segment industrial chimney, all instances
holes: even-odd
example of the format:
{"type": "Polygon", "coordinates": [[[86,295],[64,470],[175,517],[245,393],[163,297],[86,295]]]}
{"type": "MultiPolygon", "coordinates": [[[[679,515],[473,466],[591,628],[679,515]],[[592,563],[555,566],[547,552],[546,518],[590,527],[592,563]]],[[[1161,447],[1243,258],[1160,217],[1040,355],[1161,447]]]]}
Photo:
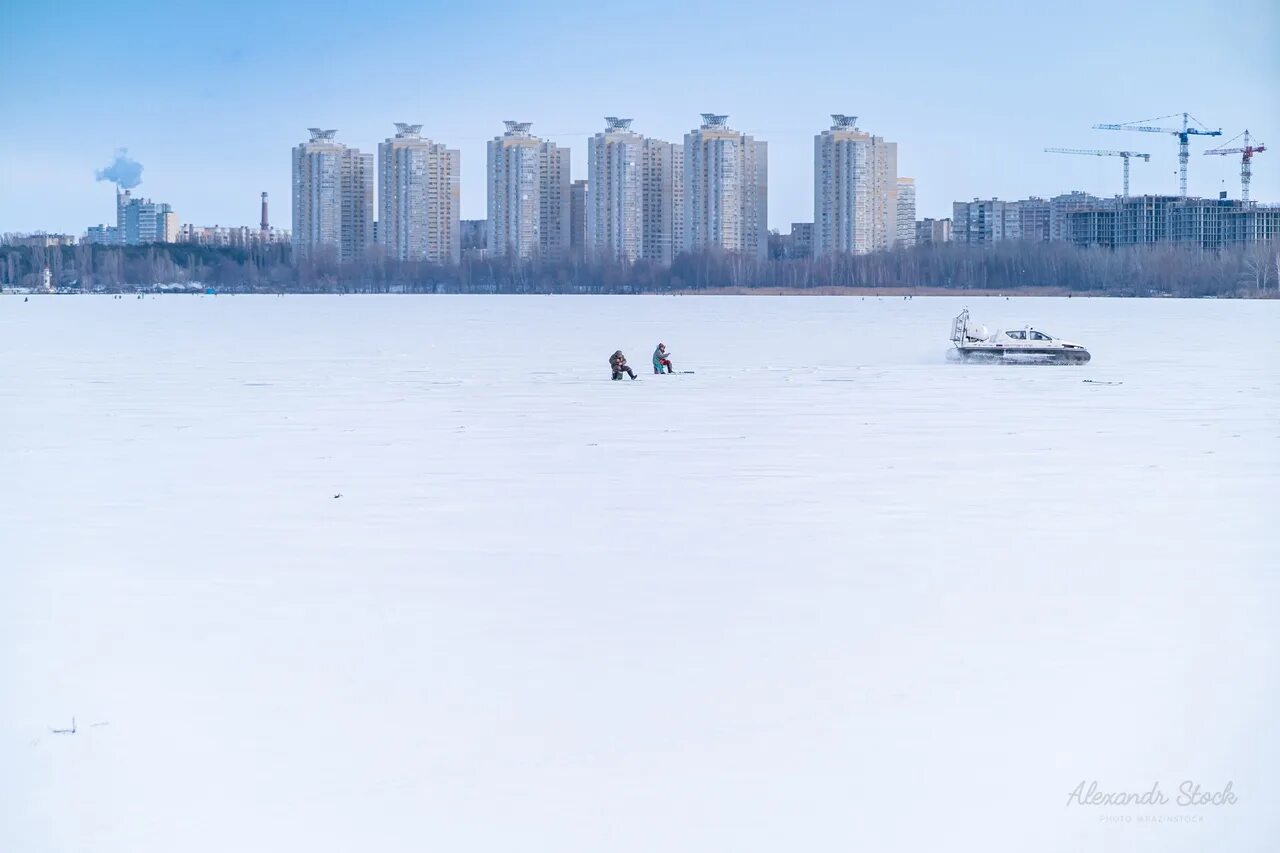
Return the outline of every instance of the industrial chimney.
{"type": "Polygon", "coordinates": [[[264,236],[269,232],[268,201],[268,192],[261,192],[261,222],[260,227],[261,231],[264,236]]]}

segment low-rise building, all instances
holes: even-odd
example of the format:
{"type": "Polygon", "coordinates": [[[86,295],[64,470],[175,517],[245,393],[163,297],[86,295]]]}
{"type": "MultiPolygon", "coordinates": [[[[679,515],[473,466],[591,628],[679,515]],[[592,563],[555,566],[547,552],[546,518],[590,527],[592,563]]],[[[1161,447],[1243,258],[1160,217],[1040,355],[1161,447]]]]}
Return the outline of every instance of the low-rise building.
{"type": "Polygon", "coordinates": [[[1,242],[7,245],[37,248],[47,248],[68,247],[76,245],[77,239],[74,235],[64,234],[52,234],[41,232],[27,234],[17,234],[7,235],[1,242]]]}
{"type": "Polygon", "coordinates": [[[485,257],[487,248],[488,221],[484,219],[460,220],[460,243],[463,257],[475,259],[485,257]]]}
{"type": "Polygon", "coordinates": [[[809,257],[813,255],[814,241],[814,222],[793,222],[791,225],[790,246],[793,257],[809,257]]]}
{"type": "Polygon", "coordinates": [[[90,226],[86,231],[83,242],[87,244],[102,245],[120,245],[119,233],[116,226],[111,226],[99,224],[94,226],[90,226]]]}
{"type": "Polygon", "coordinates": [[[939,219],[925,218],[916,222],[916,244],[929,244],[950,242],[952,238],[951,228],[952,220],[948,218],[939,219]]]}
{"type": "Polygon", "coordinates": [[[206,246],[223,247],[247,247],[268,244],[291,243],[291,236],[289,230],[269,228],[264,232],[261,227],[239,226],[199,226],[191,224],[184,224],[178,230],[176,238],[173,242],[206,246]]]}
{"type": "Polygon", "coordinates": [[[1018,239],[1033,241],[1046,241],[1050,239],[1051,225],[1051,203],[1041,198],[1035,197],[1009,203],[1014,207],[1018,221],[1018,239]]]}

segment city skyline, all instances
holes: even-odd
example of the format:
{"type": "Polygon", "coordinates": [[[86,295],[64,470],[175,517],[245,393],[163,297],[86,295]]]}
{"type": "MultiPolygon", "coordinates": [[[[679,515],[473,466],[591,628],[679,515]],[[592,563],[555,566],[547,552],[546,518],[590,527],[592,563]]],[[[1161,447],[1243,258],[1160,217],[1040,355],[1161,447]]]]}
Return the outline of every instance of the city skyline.
{"type": "MultiPolygon", "coordinates": [[[[589,141],[588,180],[570,180],[570,150],[536,136],[529,121],[504,120],[505,131],[488,142],[486,219],[473,246],[492,256],[557,261],[569,256],[669,264],[680,252],[727,251],[757,258],[863,254],[943,239],[952,232],[961,243],[984,245],[1009,239],[1052,240],[1108,245],[1164,239],[1210,246],[1275,235],[1280,205],[1190,196],[1152,195],[1097,197],[1080,191],[1012,200],[995,198],[953,202],[947,233],[921,232],[916,215],[916,180],[897,173],[897,144],[859,129],[856,116],[831,114],[832,125],[814,136],[814,220],[792,222],[789,233],[774,227],[777,243],[767,234],[768,143],[731,128],[726,114],[702,113],[700,124],[677,145],[635,133],[631,118],[605,117],[606,127],[589,141]],[[1075,211],[1092,215],[1075,221],[1075,211]]],[[[463,249],[459,211],[460,152],[421,136],[422,125],[396,122],[394,135],[380,143],[375,157],[336,140],[337,129],[308,128],[309,140],[293,147],[292,230],[285,233],[269,225],[267,192],[262,192],[260,228],[181,225],[170,204],[130,197],[142,167],[118,152],[114,168],[98,173],[117,185],[117,225],[88,227],[84,242],[129,245],[178,241],[225,245],[277,242],[291,235],[296,257],[359,262],[377,257],[458,264],[463,249]]]]}
{"type": "MultiPolygon", "coordinates": [[[[109,19],[90,14],[90,4],[68,3],[55,39],[34,3],[14,6],[0,56],[0,71],[11,84],[0,156],[8,173],[0,191],[0,231],[75,231],[107,217],[112,188],[92,178],[121,147],[145,166],[140,193],[172,204],[190,222],[253,224],[259,191],[279,200],[273,218],[288,223],[289,173],[281,154],[307,126],[337,127],[347,145],[373,152],[392,121],[423,123],[425,136],[462,152],[461,218],[485,217],[484,145],[496,121],[513,116],[535,122],[543,137],[574,150],[572,179],[586,178],[586,142],[606,115],[628,115],[652,137],[678,141],[696,113],[712,110],[733,115],[734,127],[770,144],[769,222],[782,225],[811,218],[812,136],[832,111],[855,114],[866,129],[900,143],[899,172],[917,179],[919,217],[944,217],[957,198],[1048,196],[1076,189],[1107,197],[1120,192],[1120,163],[1109,158],[1063,157],[1042,152],[1043,147],[1136,148],[1153,156],[1133,169],[1131,194],[1177,192],[1176,140],[1168,136],[1091,130],[1093,123],[1130,121],[1187,110],[1225,136],[1193,140],[1189,192],[1204,196],[1239,193],[1238,158],[1200,156],[1205,149],[1247,128],[1269,143],[1280,133],[1270,90],[1280,65],[1273,49],[1280,13],[1269,4],[1248,0],[1230,16],[1194,3],[1116,9],[1093,1],[1038,11],[1034,21],[1012,15],[1012,4],[998,3],[976,10],[924,2],[906,16],[891,10],[832,9],[802,2],[782,11],[763,5],[688,4],[661,4],[641,21],[564,2],[510,30],[492,27],[491,10],[434,6],[410,9],[373,1],[359,18],[298,14],[292,4],[183,7],[163,19],[126,0],[109,19]],[[1169,49],[1148,52],[1136,84],[1117,85],[1114,57],[1132,51],[1136,35],[1169,49]],[[159,75],[146,63],[118,63],[119,50],[162,53],[178,42],[185,47],[172,75],[159,75]],[[672,57],[652,74],[637,75],[616,61],[619,39],[645,54],[672,57]],[[709,74],[688,63],[709,38],[730,75],[709,74]],[[491,77],[498,63],[517,66],[537,61],[538,75],[491,77]],[[845,72],[825,73],[831,56],[857,53],[845,72]],[[1188,60],[1187,33],[1202,40],[1201,56],[1188,60]],[[84,85],[103,66],[114,68],[112,77],[84,85]],[[341,74],[320,75],[316,69],[337,63],[341,74]],[[1056,45],[1070,61],[1051,58],[1056,45]]],[[[1253,198],[1280,201],[1280,154],[1267,153],[1254,162],[1253,198]]]]}

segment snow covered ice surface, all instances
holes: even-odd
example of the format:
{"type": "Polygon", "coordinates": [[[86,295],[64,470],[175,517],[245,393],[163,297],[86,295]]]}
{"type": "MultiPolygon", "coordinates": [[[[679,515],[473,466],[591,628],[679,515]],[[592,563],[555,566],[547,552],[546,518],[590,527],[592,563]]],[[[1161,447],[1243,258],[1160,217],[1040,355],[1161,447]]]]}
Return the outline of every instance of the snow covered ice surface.
{"type": "Polygon", "coordinates": [[[1270,851],[1280,836],[1280,623],[1280,302],[1052,299],[677,297],[216,297],[0,299],[0,850],[16,853],[220,853],[224,851],[1073,851],[1270,851]],[[945,363],[950,319],[964,306],[990,327],[1029,323],[1089,346],[1094,360],[1085,367],[1004,367],[945,363]],[[1101,791],[1163,791],[1164,807],[1067,805],[1078,783],[1096,781],[1101,791]],[[1231,781],[1237,804],[1191,808],[1174,802],[1184,779],[1215,792],[1231,781]],[[654,377],[648,359],[661,339],[685,375],[654,377]],[[622,347],[641,379],[609,382],[607,357],[622,347]],[[52,735],[76,716],[76,735],[52,735]]]}

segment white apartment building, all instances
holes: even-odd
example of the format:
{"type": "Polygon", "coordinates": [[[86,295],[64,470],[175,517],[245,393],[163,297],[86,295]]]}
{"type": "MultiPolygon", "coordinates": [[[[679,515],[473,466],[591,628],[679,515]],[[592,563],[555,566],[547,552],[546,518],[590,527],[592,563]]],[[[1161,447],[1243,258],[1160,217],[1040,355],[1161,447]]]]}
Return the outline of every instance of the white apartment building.
{"type": "Polygon", "coordinates": [[[1019,239],[1031,241],[1046,241],[1050,239],[1051,221],[1051,203],[1037,196],[1015,202],[1010,202],[1008,207],[1016,209],[1018,221],[1018,233],[1019,239]]]}
{"type": "Polygon", "coordinates": [[[914,245],[916,241],[916,191],[914,179],[909,177],[898,177],[897,182],[896,221],[896,229],[895,246],[904,247],[914,245]]]}
{"type": "Polygon", "coordinates": [[[532,136],[529,122],[506,121],[504,134],[488,142],[487,184],[489,235],[489,250],[496,257],[559,259],[567,254],[570,238],[570,150],[532,136]]]}
{"type": "Polygon", "coordinates": [[[644,259],[667,266],[684,250],[684,150],[682,145],[652,138],[645,138],[642,156],[643,206],[643,245],[641,255],[644,259]]]}
{"type": "Polygon", "coordinates": [[[678,248],[684,251],[728,251],[764,259],[768,250],[767,212],[767,143],[727,127],[727,115],[703,113],[701,126],[685,135],[683,148],[684,166],[684,206],[683,239],[678,248]]]}
{"type": "Polygon", "coordinates": [[[421,136],[421,124],[395,123],[396,134],[378,145],[378,241],[384,248],[386,257],[402,261],[427,261],[457,264],[460,260],[460,152],[421,136]]]}
{"type": "Polygon", "coordinates": [[[590,255],[633,261],[641,259],[669,265],[679,250],[679,233],[683,219],[683,150],[680,145],[646,137],[630,130],[631,119],[606,117],[606,129],[589,140],[589,188],[587,211],[587,244],[590,255]]]}
{"type": "Polygon", "coordinates": [[[336,129],[309,128],[310,140],[293,148],[293,177],[292,240],[296,256],[305,257],[326,249],[334,252],[338,261],[349,262],[361,260],[373,239],[374,157],[335,141],[336,129]]]}
{"type": "Polygon", "coordinates": [[[644,223],[644,138],[630,129],[631,118],[606,117],[606,129],[588,140],[588,184],[590,188],[586,208],[586,246],[588,256],[634,262],[642,256],[644,223]]]}
{"type": "Polygon", "coordinates": [[[176,215],[169,204],[133,197],[129,190],[117,190],[117,212],[116,237],[119,244],[132,246],[156,243],[172,243],[177,241],[179,225],[176,215]]]}
{"type": "Polygon", "coordinates": [[[1082,197],[1074,195],[1066,197],[1061,196],[1051,201],[1035,197],[1014,201],[974,199],[970,202],[953,202],[952,237],[953,241],[975,245],[988,245],[1005,240],[1046,241],[1052,239],[1064,239],[1053,235],[1065,231],[1065,220],[1070,211],[1089,208],[1082,197]],[[1054,204],[1063,204],[1062,210],[1054,214],[1054,204]]]}
{"type": "Polygon", "coordinates": [[[541,142],[540,150],[541,189],[540,193],[541,239],[539,250],[542,257],[551,260],[561,259],[567,256],[571,237],[570,187],[571,183],[570,149],[550,142],[541,142]]]}
{"type": "Polygon", "coordinates": [[[82,242],[86,244],[109,245],[119,245],[119,233],[116,226],[110,226],[103,224],[88,227],[85,234],[82,242]]]}
{"type": "Polygon", "coordinates": [[[855,116],[832,114],[832,127],[815,136],[814,160],[814,254],[819,257],[837,253],[861,254],[891,248],[898,233],[898,216],[897,145],[857,129],[855,116]]]}
{"type": "Polygon", "coordinates": [[[1008,202],[997,199],[983,200],[975,198],[972,202],[953,202],[952,238],[954,242],[972,245],[988,245],[1005,240],[1021,239],[1021,221],[1017,202],[1008,202]]]}
{"type": "Polygon", "coordinates": [[[209,246],[228,247],[249,247],[291,242],[289,230],[269,228],[264,232],[260,227],[242,226],[202,226],[185,223],[179,228],[176,242],[209,246]]]}

